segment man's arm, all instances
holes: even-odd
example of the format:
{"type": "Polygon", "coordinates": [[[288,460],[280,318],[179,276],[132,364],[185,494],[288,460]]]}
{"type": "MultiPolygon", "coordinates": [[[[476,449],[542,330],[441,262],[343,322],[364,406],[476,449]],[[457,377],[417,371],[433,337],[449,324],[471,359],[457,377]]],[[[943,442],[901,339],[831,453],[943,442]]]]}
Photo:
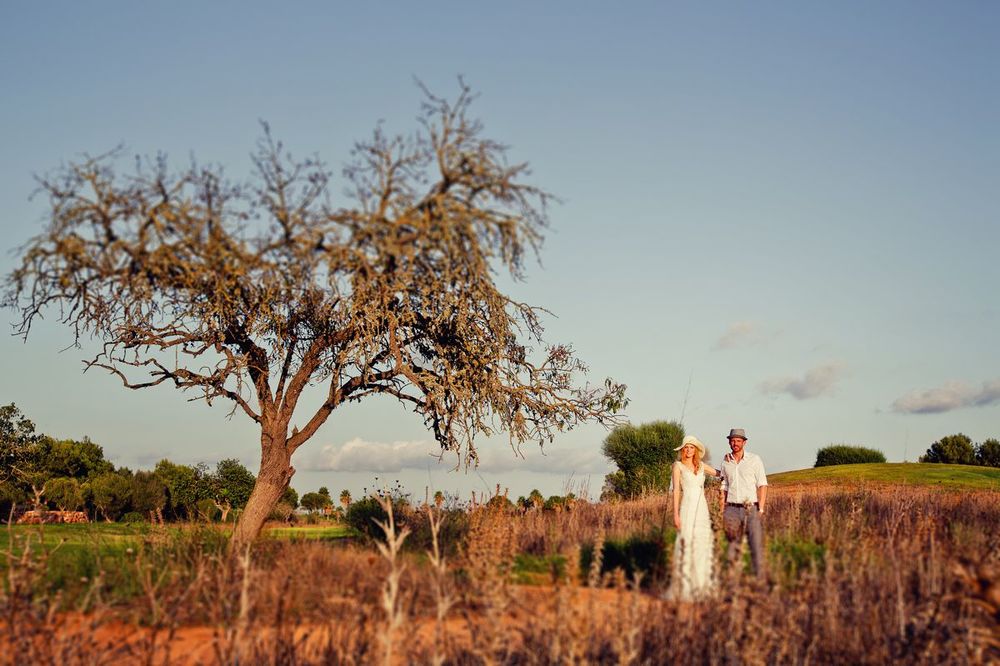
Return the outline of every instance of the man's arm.
{"type": "Polygon", "coordinates": [[[757,476],[757,492],[758,508],[761,513],[764,512],[767,496],[767,491],[768,489],[766,476],[762,462],[758,457],[757,476]]]}
{"type": "Polygon", "coordinates": [[[758,508],[760,513],[764,513],[767,495],[768,486],[764,485],[762,486],[758,486],[757,491],[758,508]]]}

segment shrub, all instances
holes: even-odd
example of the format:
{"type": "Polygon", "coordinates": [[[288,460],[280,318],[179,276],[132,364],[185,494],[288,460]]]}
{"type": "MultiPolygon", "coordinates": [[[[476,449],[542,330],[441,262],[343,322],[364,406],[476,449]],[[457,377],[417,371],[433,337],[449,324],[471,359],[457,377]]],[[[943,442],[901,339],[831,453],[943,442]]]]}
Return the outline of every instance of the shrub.
{"type": "MultiPolygon", "coordinates": [[[[366,539],[382,541],[385,535],[378,522],[386,522],[388,517],[378,498],[369,496],[354,502],[347,509],[346,523],[366,539]]],[[[397,525],[406,525],[411,512],[408,501],[402,497],[394,497],[392,501],[394,519],[397,525]]]]}
{"type": "Polygon", "coordinates": [[[552,495],[544,502],[543,509],[548,511],[561,510],[567,507],[568,503],[566,498],[558,495],[552,495]]]}
{"type": "Polygon", "coordinates": [[[486,502],[485,506],[491,510],[504,511],[513,510],[515,507],[514,503],[510,501],[508,497],[504,495],[497,494],[492,497],[486,502]]]}
{"type": "Polygon", "coordinates": [[[0,521],[6,522],[11,516],[17,504],[24,501],[27,497],[23,490],[12,483],[0,481],[0,521]]]}
{"type": "Polygon", "coordinates": [[[300,500],[300,505],[311,513],[320,511],[332,506],[332,501],[329,496],[318,492],[308,492],[303,495],[300,500]]]}
{"type": "Polygon", "coordinates": [[[617,465],[618,471],[605,477],[605,497],[631,498],[650,492],[666,490],[670,481],[670,467],[676,456],[675,450],[684,438],[684,427],[678,422],[658,421],[637,426],[628,424],[615,427],[602,444],[602,453],[617,465]]]}
{"type": "Polygon", "coordinates": [[[565,580],[567,559],[564,555],[557,555],[543,556],[520,553],[515,556],[513,567],[513,579],[517,584],[539,585],[550,584],[556,581],[565,580]]]}
{"type": "Polygon", "coordinates": [[[993,467],[1000,467],[1000,441],[994,438],[991,438],[986,440],[976,448],[976,460],[979,465],[993,467]]]}
{"type": "MultiPolygon", "coordinates": [[[[666,579],[669,568],[668,549],[672,547],[672,541],[664,538],[663,534],[657,530],[644,534],[631,536],[623,540],[607,540],[603,543],[601,569],[602,575],[618,569],[623,569],[627,579],[631,579],[637,573],[642,574],[642,587],[660,585],[666,579]]],[[[580,571],[589,572],[594,555],[594,544],[587,544],[582,547],[580,553],[580,571]]]]}
{"type": "Polygon", "coordinates": [[[865,447],[842,444],[828,446],[819,450],[814,467],[849,464],[878,463],[886,463],[886,458],[881,451],[865,447]]]}
{"type": "Polygon", "coordinates": [[[103,517],[109,521],[114,521],[129,508],[132,490],[131,479],[126,475],[116,472],[107,472],[91,479],[85,486],[85,494],[91,503],[103,517]]]}
{"type": "Polygon", "coordinates": [[[209,499],[201,499],[196,503],[197,513],[198,517],[202,520],[209,522],[216,520],[221,516],[221,512],[218,508],[213,500],[209,499]]]}
{"type": "Polygon", "coordinates": [[[131,511],[126,513],[121,517],[120,522],[130,524],[143,523],[148,521],[141,513],[135,511],[131,511]]]}
{"type": "Polygon", "coordinates": [[[768,540],[768,548],[772,571],[779,573],[785,583],[788,584],[798,580],[803,572],[813,567],[821,570],[825,564],[826,554],[826,548],[812,539],[790,535],[783,535],[768,540]]]}
{"type": "Polygon", "coordinates": [[[933,463],[942,463],[976,465],[976,452],[971,439],[966,435],[960,433],[943,437],[938,441],[933,443],[924,456],[920,456],[920,462],[933,463]]]}
{"type": "Polygon", "coordinates": [[[47,482],[45,486],[45,498],[48,502],[53,503],[61,510],[76,511],[83,505],[84,499],[81,485],[77,479],[69,477],[58,477],[47,482]]]}
{"type": "MultiPolygon", "coordinates": [[[[438,537],[439,548],[448,557],[453,557],[459,553],[460,547],[468,535],[470,528],[470,518],[467,512],[459,508],[440,510],[440,523],[438,537]]],[[[425,510],[418,510],[408,516],[406,525],[413,531],[404,544],[406,548],[419,552],[426,552],[432,548],[432,536],[430,524],[425,510]]]]}

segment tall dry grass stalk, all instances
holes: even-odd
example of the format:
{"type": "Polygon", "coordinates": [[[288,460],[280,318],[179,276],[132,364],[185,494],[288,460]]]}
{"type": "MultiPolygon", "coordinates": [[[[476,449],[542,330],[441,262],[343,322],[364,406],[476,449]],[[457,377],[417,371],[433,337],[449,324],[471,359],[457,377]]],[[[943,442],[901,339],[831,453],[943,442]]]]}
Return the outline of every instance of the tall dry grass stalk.
{"type": "Polygon", "coordinates": [[[407,528],[397,529],[393,507],[394,499],[390,494],[376,496],[387,516],[385,521],[375,520],[384,534],[385,542],[375,542],[378,550],[389,566],[382,593],[382,607],[385,613],[385,626],[380,637],[384,652],[383,663],[388,666],[394,663],[395,638],[405,622],[406,617],[400,606],[400,582],[405,566],[400,557],[403,544],[411,531],[407,528]]]}
{"type": "Polygon", "coordinates": [[[464,614],[470,635],[476,637],[470,651],[482,664],[500,663],[508,643],[504,620],[511,603],[511,581],[516,550],[513,537],[514,529],[509,513],[483,504],[472,509],[469,519],[469,531],[461,553],[459,569],[463,575],[462,588],[464,614]]]}
{"type": "Polygon", "coordinates": [[[445,623],[447,615],[455,601],[452,590],[447,560],[443,553],[439,539],[441,531],[442,512],[439,504],[435,506],[427,502],[426,509],[432,541],[432,547],[427,553],[433,574],[433,584],[435,607],[435,635],[431,663],[435,666],[439,666],[445,663],[448,647],[448,634],[445,623]]]}

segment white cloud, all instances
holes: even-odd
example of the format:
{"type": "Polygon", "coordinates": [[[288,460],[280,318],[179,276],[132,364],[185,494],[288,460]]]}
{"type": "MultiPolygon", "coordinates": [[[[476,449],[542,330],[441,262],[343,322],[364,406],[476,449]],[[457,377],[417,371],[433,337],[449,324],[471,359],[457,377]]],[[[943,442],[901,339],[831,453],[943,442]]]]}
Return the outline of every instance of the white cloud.
{"type": "Polygon", "coordinates": [[[812,399],[832,392],[835,384],[844,376],[844,365],[835,361],[810,369],[801,379],[791,378],[776,378],[760,383],[759,388],[763,393],[774,394],[786,393],[799,400],[812,399]]]}
{"type": "MultiPolygon", "coordinates": [[[[400,441],[389,443],[366,441],[360,438],[355,438],[339,446],[327,445],[305,458],[301,468],[311,471],[365,472],[392,473],[407,469],[425,470],[428,464],[439,465],[440,448],[435,441],[400,441]]],[[[524,444],[521,450],[522,458],[509,447],[499,442],[483,442],[478,448],[480,459],[480,471],[492,473],[521,472],[558,473],[606,473],[611,467],[596,445],[591,449],[560,447],[550,444],[543,451],[535,444],[524,444]]],[[[441,464],[451,468],[460,462],[454,453],[446,453],[441,464]]]]}
{"type": "Polygon", "coordinates": [[[723,350],[754,346],[763,344],[774,336],[764,332],[758,323],[750,321],[740,321],[730,324],[729,326],[713,347],[714,350],[723,350]]]}
{"type": "Polygon", "coordinates": [[[360,438],[354,438],[340,446],[326,445],[306,459],[303,466],[305,470],[316,471],[360,472],[397,472],[404,468],[415,469],[424,469],[429,462],[436,464],[440,450],[436,443],[424,441],[399,441],[388,443],[366,441],[360,438]]]}
{"type": "Polygon", "coordinates": [[[942,413],[966,407],[982,407],[1000,403],[1000,379],[992,381],[983,383],[982,388],[977,390],[966,382],[950,381],[941,386],[927,390],[914,390],[896,400],[891,407],[896,412],[916,414],[942,413]]]}
{"type": "Polygon", "coordinates": [[[614,467],[602,454],[598,444],[586,449],[561,447],[551,444],[542,449],[535,444],[524,444],[521,450],[523,458],[518,456],[509,446],[480,447],[480,470],[488,472],[530,472],[563,474],[570,473],[606,473],[614,467]]]}
{"type": "Polygon", "coordinates": [[[982,390],[977,393],[973,399],[972,406],[988,406],[994,404],[1000,403],[1000,379],[989,382],[984,382],[982,390]]]}

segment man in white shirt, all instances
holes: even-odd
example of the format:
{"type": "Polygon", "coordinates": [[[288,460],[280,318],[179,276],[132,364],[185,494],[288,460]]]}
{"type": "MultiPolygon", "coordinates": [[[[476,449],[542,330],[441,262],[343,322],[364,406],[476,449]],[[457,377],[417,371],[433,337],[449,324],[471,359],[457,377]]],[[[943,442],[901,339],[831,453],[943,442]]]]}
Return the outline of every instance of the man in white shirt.
{"type": "Polygon", "coordinates": [[[727,556],[731,567],[740,556],[744,537],[749,541],[754,574],[760,577],[766,576],[766,567],[762,519],[765,514],[767,495],[767,481],[762,460],[758,455],[744,450],[747,440],[745,429],[735,428],[730,431],[728,439],[731,452],[724,457],[720,472],[722,483],[721,498],[724,530],[729,541],[727,556]]]}

